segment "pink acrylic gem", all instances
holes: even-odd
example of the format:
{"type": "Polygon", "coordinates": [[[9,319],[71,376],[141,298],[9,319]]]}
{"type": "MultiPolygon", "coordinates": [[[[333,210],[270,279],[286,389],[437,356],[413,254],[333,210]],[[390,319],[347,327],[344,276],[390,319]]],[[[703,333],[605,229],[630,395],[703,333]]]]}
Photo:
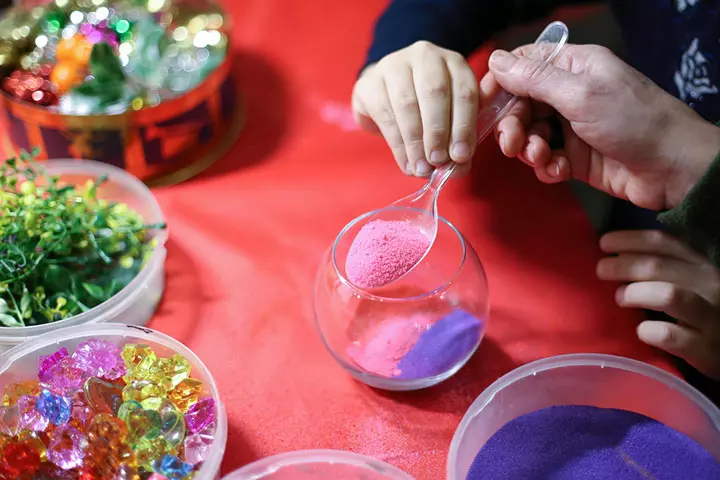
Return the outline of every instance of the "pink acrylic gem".
{"type": "Polygon", "coordinates": [[[37,397],[33,396],[24,396],[19,399],[17,403],[20,417],[19,422],[20,429],[41,432],[46,431],[49,425],[49,420],[36,409],[37,397]]]}
{"type": "Polygon", "coordinates": [[[216,416],[216,412],[215,401],[211,398],[205,398],[190,407],[185,416],[187,430],[192,434],[200,431],[210,424],[215,422],[216,416]]]}
{"type": "Polygon", "coordinates": [[[71,412],[71,419],[76,421],[80,425],[86,429],[95,414],[95,413],[91,407],[86,404],[81,395],[77,394],[70,400],[72,401],[71,412]]]}
{"type": "Polygon", "coordinates": [[[0,407],[0,433],[11,437],[17,435],[19,430],[20,419],[19,408],[17,404],[12,406],[0,407]]]}
{"type": "Polygon", "coordinates": [[[161,474],[157,473],[154,473],[148,477],[148,480],[167,480],[169,479],[165,476],[161,474]]]}
{"type": "Polygon", "coordinates": [[[216,424],[213,422],[197,433],[187,436],[184,441],[184,452],[185,462],[196,465],[202,462],[206,459],[214,439],[216,424]]]}
{"type": "Polygon", "coordinates": [[[92,339],[79,344],[72,356],[76,368],[83,370],[94,376],[110,380],[115,380],[126,374],[126,367],[121,355],[121,350],[116,344],[101,340],[92,339]]]}
{"type": "Polygon", "coordinates": [[[74,361],[71,357],[64,357],[49,369],[41,380],[43,384],[47,389],[56,394],[67,396],[75,392],[81,391],[85,382],[91,375],[85,371],[76,367],[74,361]]]}
{"type": "Polygon", "coordinates": [[[64,358],[69,357],[69,351],[64,347],[63,347],[51,355],[47,356],[41,356],[39,366],[38,377],[41,382],[45,382],[48,377],[50,370],[54,367],[64,358]]]}
{"type": "Polygon", "coordinates": [[[87,437],[78,429],[68,424],[63,424],[55,429],[50,433],[47,451],[47,457],[49,461],[64,470],[75,468],[82,466],[85,455],[88,445],[87,437]]]}

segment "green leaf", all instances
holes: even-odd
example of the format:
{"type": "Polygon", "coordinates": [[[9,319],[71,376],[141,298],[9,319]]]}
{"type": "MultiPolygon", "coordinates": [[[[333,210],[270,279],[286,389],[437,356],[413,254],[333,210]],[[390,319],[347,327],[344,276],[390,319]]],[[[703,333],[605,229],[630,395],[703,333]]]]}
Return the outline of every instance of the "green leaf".
{"type": "Polygon", "coordinates": [[[6,314],[0,314],[0,323],[7,327],[20,327],[24,326],[24,323],[18,320],[14,317],[12,315],[6,314]]]}
{"type": "Polygon", "coordinates": [[[105,298],[103,289],[97,285],[86,283],[82,283],[83,288],[92,298],[96,300],[103,301],[105,298]]]}
{"type": "Polygon", "coordinates": [[[89,65],[90,72],[100,83],[113,82],[122,82],[126,79],[119,59],[115,54],[111,46],[103,41],[94,45],[91,53],[89,65]]]}
{"type": "Polygon", "coordinates": [[[31,309],[31,302],[32,298],[27,288],[24,288],[20,303],[20,310],[23,318],[28,318],[31,314],[30,307],[31,309]]]}

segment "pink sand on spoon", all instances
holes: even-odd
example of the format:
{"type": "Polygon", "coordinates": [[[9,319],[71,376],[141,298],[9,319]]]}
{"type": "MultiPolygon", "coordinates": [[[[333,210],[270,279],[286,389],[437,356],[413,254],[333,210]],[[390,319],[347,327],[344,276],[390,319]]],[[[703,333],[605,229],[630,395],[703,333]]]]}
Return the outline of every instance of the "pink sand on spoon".
{"type": "Polygon", "coordinates": [[[430,239],[418,228],[405,221],[395,221],[375,220],[369,222],[360,229],[349,250],[346,261],[346,274],[350,281],[362,288],[373,288],[382,286],[390,283],[407,273],[424,255],[431,246],[430,239]]]}

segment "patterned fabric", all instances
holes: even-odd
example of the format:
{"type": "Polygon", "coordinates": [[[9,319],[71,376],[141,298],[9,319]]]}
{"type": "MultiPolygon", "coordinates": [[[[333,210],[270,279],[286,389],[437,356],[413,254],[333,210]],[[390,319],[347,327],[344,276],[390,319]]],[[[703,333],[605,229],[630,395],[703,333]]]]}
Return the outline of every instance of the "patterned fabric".
{"type": "Polygon", "coordinates": [[[720,121],[720,0],[614,0],[609,3],[621,27],[628,49],[628,62],[670,93],[684,101],[706,119],[714,123],[720,121]]]}

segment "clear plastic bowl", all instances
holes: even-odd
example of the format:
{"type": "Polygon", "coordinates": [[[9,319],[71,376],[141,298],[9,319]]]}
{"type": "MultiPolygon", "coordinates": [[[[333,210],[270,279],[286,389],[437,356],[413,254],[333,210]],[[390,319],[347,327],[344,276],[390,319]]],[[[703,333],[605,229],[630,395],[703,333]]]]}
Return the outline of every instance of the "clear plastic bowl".
{"type": "Polygon", "coordinates": [[[237,470],[225,476],[222,480],[254,480],[258,479],[273,480],[414,480],[410,475],[384,462],[372,458],[349,452],[334,450],[307,450],[280,454],[262,459],[237,470]]]}
{"type": "Polygon", "coordinates": [[[456,431],[450,447],[447,470],[447,480],[465,480],[473,460],[483,445],[506,423],[525,414],[555,405],[582,405],[626,410],[650,417],[686,435],[700,444],[720,461],[720,411],[706,397],[682,380],[669,373],[644,363],[616,356],[596,354],[574,354],[547,358],[527,364],[510,372],[489,386],[471,405],[456,431]]]}
{"type": "MultiPolygon", "coordinates": [[[[316,278],[313,301],[316,324],[325,346],[338,363],[353,377],[375,388],[398,391],[422,389],[440,383],[455,374],[473,355],[483,339],[488,323],[489,296],[486,275],[477,254],[456,228],[444,218],[440,216],[436,240],[426,257],[406,275],[388,285],[372,289],[361,289],[347,279],[345,268],[348,252],[365,219],[376,212],[369,212],[350,222],[340,233],[321,261],[316,278]]],[[[397,208],[399,220],[405,216],[402,208],[397,208]]]]}
{"type": "MultiPolygon", "coordinates": [[[[0,327],[0,354],[30,338],[63,328],[77,325],[109,322],[141,325],[145,325],[153,315],[164,291],[166,248],[168,229],[157,232],[157,245],[146,265],[126,287],[108,300],[86,312],[61,321],[42,325],[23,327],[0,327]]],[[[136,212],[149,224],[165,222],[161,209],[150,190],[139,180],[123,170],[107,164],[86,160],[50,160],[40,165],[51,175],[58,175],[63,183],[82,185],[88,180],[95,180],[104,174],[109,178],[98,189],[98,198],[125,203],[136,212]]]]}
{"type": "Polygon", "coordinates": [[[187,347],[173,338],[145,327],[117,324],[101,324],[99,325],[84,325],[67,328],[36,337],[0,355],[0,391],[3,391],[6,385],[37,377],[40,356],[50,355],[60,348],[65,346],[71,353],[79,343],[92,338],[108,341],[121,346],[127,343],[138,343],[149,345],[160,356],[170,356],[177,353],[186,358],[192,367],[191,373],[192,377],[202,381],[207,391],[215,401],[217,423],[214,441],[204,463],[194,478],[198,480],[210,480],[218,478],[221,463],[226,447],[228,429],[226,411],[215,382],[211,374],[200,359],[187,347]]]}

